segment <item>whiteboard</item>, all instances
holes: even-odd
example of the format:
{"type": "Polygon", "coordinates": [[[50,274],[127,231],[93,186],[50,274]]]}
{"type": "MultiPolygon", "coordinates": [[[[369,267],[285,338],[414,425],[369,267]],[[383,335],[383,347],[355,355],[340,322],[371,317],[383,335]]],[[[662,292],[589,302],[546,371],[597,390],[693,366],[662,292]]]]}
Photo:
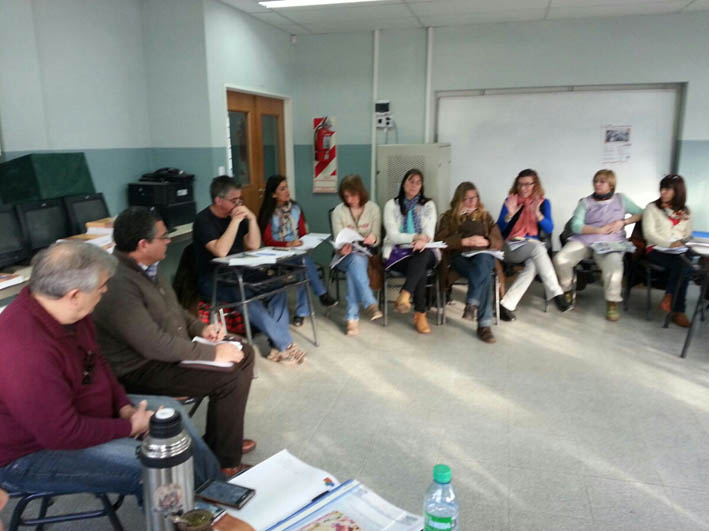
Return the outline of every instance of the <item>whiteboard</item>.
{"type": "Polygon", "coordinates": [[[533,168],[538,172],[547,197],[552,203],[555,249],[559,246],[558,237],[580,198],[592,193],[592,176],[598,169],[609,168],[615,172],[618,180],[616,191],[624,193],[641,207],[659,196],[659,180],[672,170],[679,91],[675,88],[650,89],[588,90],[583,91],[439,96],[436,141],[450,143],[452,147],[450,195],[461,181],[471,180],[478,187],[482,201],[495,219],[515,177],[523,168],[533,168]],[[630,137],[625,162],[609,162],[605,131],[610,126],[630,126],[630,137]]]}

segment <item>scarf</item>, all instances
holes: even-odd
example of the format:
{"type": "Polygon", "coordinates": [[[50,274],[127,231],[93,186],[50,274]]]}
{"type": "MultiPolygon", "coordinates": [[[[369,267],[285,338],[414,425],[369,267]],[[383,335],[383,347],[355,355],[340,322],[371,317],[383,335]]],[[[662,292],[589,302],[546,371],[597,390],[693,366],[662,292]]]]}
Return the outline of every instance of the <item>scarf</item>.
{"type": "Polygon", "coordinates": [[[418,210],[416,207],[421,196],[420,194],[411,199],[408,199],[404,196],[401,200],[403,203],[406,213],[406,215],[402,221],[401,232],[406,233],[421,234],[421,223],[418,210]]]}
{"type": "Polygon", "coordinates": [[[593,199],[597,201],[603,201],[611,199],[614,194],[614,192],[610,192],[607,194],[598,194],[594,192],[592,195],[593,199]]]}
{"type": "Polygon", "coordinates": [[[290,201],[275,209],[274,215],[278,217],[278,221],[279,241],[285,241],[289,233],[294,233],[296,240],[298,236],[296,226],[291,214],[292,207],[292,203],[290,201]]]}
{"type": "Polygon", "coordinates": [[[533,195],[527,198],[522,198],[518,197],[518,204],[521,206],[522,210],[516,223],[510,232],[508,239],[526,238],[528,236],[538,236],[538,221],[533,206],[533,202],[538,198],[533,195]]]}

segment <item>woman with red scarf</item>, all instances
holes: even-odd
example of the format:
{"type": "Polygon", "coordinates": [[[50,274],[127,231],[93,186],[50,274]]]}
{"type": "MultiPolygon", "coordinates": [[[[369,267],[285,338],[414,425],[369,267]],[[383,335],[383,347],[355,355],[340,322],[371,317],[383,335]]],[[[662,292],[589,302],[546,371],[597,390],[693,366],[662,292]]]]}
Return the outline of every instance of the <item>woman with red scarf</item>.
{"type": "Polygon", "coordinates": [[[553,230],[550,201],[545,197],[538,175],[535,170],[525,169],[518,174],[503,205],[497,223],[505,240],[504,248],[505,262],[516,264],[524,264],[524,268],[519,274],[500,302],[500,318],[505,321],[512,321],[516,319],[514,312],[520,300],[537,274],[541,277],[545,290],[547,300],[553,299],[561,313],[570,310],[571,306],[565,299],[545,244],[540,239],[540,234],[551,234],[553,230]]]}

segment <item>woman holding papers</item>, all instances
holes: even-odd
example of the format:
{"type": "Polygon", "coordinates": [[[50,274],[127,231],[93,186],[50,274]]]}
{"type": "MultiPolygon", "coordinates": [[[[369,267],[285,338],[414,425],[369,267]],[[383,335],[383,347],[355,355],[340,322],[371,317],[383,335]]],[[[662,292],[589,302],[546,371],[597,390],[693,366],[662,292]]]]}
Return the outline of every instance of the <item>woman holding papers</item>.
{"type": "Polygon", "coordinates": [[[690,212],[686,204],[686,187],[683,179],[680,175],[672,174],[663,178],[660,183],[660,197],[646,206],[643,213],[643,235],[647,243],[646,251],[648,260],[667,269],[669,273],[665,294],[659,308],[666,312],[673,312],[672,321],[679,326],[688,327],[690,323],[685,313],[686,294],[689,277],[689,267],[676,250],[681,250],[692,235],[690,212]]]}
{"type": "Polygon", "coordinates": [[[447,249],[442,253],[441,274],[444,286],[455,280],[448,270],[452,267],[452,273],[465,277],[469,284],[462,318],[478,322],[477,335],[483,342],[492,343],[496,341],[491,329],[492,319],[492,304],[491,289],[492,273],[495,263],[494,251],[501,251],[503,244],[502,236],[494,220],[480,201],[477,189],[472,182],[462,182],[457,186],[449,209],[441,217],[435,239],[447,243],[447,249]]]}
{"type": "Polygon", "coordinates": [[[386,203],[384,209],[384,225],[386,232],[383,244],[383,257],[385,261],[385,267],[403,273],[406,277],[406,281],[395,303],[395,310],[400,313],[409,313],[413,297],[414,311],[414,326],[419,333],[428,334],[430,329],[426,316],[426,300],[425,291],[427,270],[435,266],[440,257],[440,250],[427,248],[427,244],[433,241],[437,217],[436,207],[433,201],[424,195],[423,176],[419,169],[411,169],[404,174],[397,196],[386,203]]]}
{"type": "Polygon", "coordinates": [[[516,319],[514,312],[520,300],[537,274],[541,277],[545,290],[547,300],[554,299],[559,310],[563,312],[570,310],[572,306],[566,301],[558,281],[545,244],[539,238],[545,234],[550,236],[553,230],[550,201],[544,197],[544,191],[537,173],[532,169],[526,169],[521,171],[515,179],[501,210],[497,223],[505,240],[504,249],[504,261],[514,264],[524,264],[524,268],[519,274],[500,302],[500,318],[505,321],[512,321],[516,319]]]}
{"type": "MultiPolygon", "coordinates": [[[[304,245],[300,238],[308,234],[304,215],[299,205],[291,200],[286,177],[277,174],[268,178],[265,189],[264,198],[258,217],[259,226],[262,232],[265,245],[277,247],[298,247],[304,245]]],[[[338,302],[330,296],[316,269],[315,265],[308,254],[304,260],[306,265],[308,278],[313,291],[325,307],[332,307],[338,302]]],[[[302,326],[304,318],[310,315],[307,293],[302,286],[298,288],[295,316],[292,323],[296,326],[302,326]]]]}
{"type": "Polygon", "coordinates": [[[573,280],[573,268],[583,259],[592,257],[601,270],[606,306],[606,318],[610,321],[617,321],[619,317],[618,304],[622,300],[623,254],[634,249],[627,239],[624,226],[638,222],[642,216],[642,209],[624,195],[616,192],[616,174],[611,170],[603,169],[596,172],[592,180],[594,193],[579,200],[570,223],[570,227],[573,234],[565,245],[555,256],[553,260],[560,284],[565,293],[567,302],[571,302],[571,287],[573,280]]]}
{"type": "Polygon", "coordinates": [[[381,213],[377,204],[369,200],[369,196],[360,176],[355,174],[346,176],[340,183],[338,192],[342,201],[332,212],[333,235],[336,239],[337,255],[335,267],[345,272],[347,285],[346,334],[351,336],[359,334],[359,308],[361,304],[366,310],[370,320],[380,319],[382,315],[370,286],[368,271],[369,256],[365,250],[379,244],[381,231],[381,213]],[[339,246],[345,239],[349,242],[339,246]]]}

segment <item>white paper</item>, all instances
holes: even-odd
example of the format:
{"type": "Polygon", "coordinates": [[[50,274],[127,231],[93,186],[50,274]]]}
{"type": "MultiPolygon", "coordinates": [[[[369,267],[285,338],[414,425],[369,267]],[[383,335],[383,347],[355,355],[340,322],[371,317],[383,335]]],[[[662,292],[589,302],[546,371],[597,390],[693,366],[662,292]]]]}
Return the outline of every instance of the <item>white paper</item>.
{"type": "Polygon", "coordinates": [[[524,239],[519,239],[521,240],[510,240],[506,241],[506,243],[511,252],[519,248],[523,245],[527,243],[528,240],[524,239]]]}
{"type": "Polygon", "coordinates": [[[239,349],[242,349],[242,345],[239,341],[229,340],[224,340],[215,342],[205,338],[199,336],[195,336],[191,341],[198,343],[216,346],[220,344],[230,344],[239,349]]]}
{"type": "MultiPolygon", "coordinates": [[[[200,360],[184,360],[179,363],[184,366],[197,365],[204,365],[225,368],[232,368],[235,364],[229,361],[225,362],[200,360]]],[[[215,346],[221,344],[230,344],[239,349],[242,349],[242,344],[237,341],[222,341],[214,342],[202,337],[197,336],[192,339],[193,342],[215,346]]]]}
{"type": "Polygon", "coordinates": [[[339,249],[345,245],[364,240],[364,237],[358,232],[350,228],[346,227],[339,232],[334,242],[333,241],[329,242],[336,248],[334,249],[339,249]]]}
{"type": "MultiPolygon", "coordinates": [[[[431,242],[428,242],[425,246],[425,248],[436,248],[440,249],[447,248],[447,244],[445,242],[441,241],[435,241],[431,242]]],[[[403,248],[413,248],[413,244],[405,244],[400,246],[403,248]]]]}
{"type": "Polygon", "coordinates": [[[379,496],[357,481],[353,481],[351,485],[346,485],[334,492],[319,503],[281,525],[274,527],[272,531],[298,531],[321,518],[336,511],[355,522],[362,531],[419,531],[423,526],[422,518],[407,512],[393,505],[379,496]]]}
{"type": "Polygon", "coordinates": [[[6,273],[0,273],[0,289],[4,289],[21,283],[25,281],[25,278],[21,275],[17,275],[6,273]]]}
{"type": "Polygon", "coordinates": [[[330,235],[325,233],[309,233],[300,238],[304,245],[298,247],[299,249],[310,250],[315,248],[321,244],[324,241],[330,237],[330,235]]]}
{"type": "Polygon", "coordinates": [[[474,256],[478,254],[489,254],[500,260],[504,260],[504,252],[500,250],[477,250],[475,251],[464,252],[460,254],[466,258],[474,256]]]}
{"type": "Polygon", "coordinates": [[[602,128],[603,142],[603,146],[602,163],[620,163],[629,162],[631,158],[631,126],[625,125],[621,126],[607,125],[602,128]]]}
{"type": "Polygon", "coordinates": [[[266,529],[286,518],[318,496],[340,484],[331,474],[311,466],[296,458],[287,450],[283,450],[234,478],[229,482],[257,490],[255,495],[241,510],[227,509],[231,515],[248,523],[257,530],[266,529]]]}

